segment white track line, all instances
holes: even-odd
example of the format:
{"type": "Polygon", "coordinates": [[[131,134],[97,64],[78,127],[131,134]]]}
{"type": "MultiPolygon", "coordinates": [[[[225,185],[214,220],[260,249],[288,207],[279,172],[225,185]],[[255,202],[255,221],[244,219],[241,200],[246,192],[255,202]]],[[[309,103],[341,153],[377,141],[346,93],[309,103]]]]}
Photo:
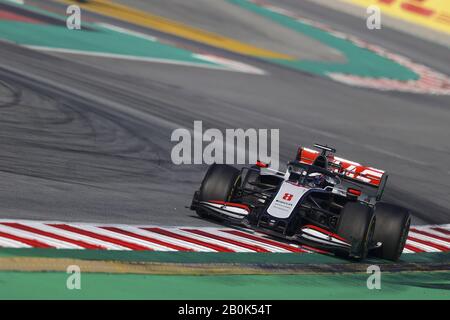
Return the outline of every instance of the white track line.
{"type": "Polygon", "coordinates": [[[157,38],[143,33],[128,29],[106,23],[95,23],[98,25],[116,32],[122,33],[141,38],[153,42],[157,41],[157,38]]]}
{"type": "Polygon", "coordinates": [[[235,71],[251,74],[260,75],[265,75],[268,73],[263,70],[253,66],[237,61],[218,56],[213,55],[209,54],[193,54],[194,57],[202,60],[214,63],[221,65],[224,65],[235,71]]]}
{"type": "MultiPolygon", "coordinates": [[[[263,75],[268,74],[263,70],[255,67],[245,63],[239,61],[228,59],[224,57],[208,54],[203,53],[201,54],[195,53],[191,55],[195,58],[223,66],[228,67],[231,71],[235,71],[252,74],[263,75]]],[[[105,23],[96,23],[100,26],[111,30],[117,32],[126,34],[154,42],[158,40],[157,38],[148,35],[143,33],[128,29],[105,23]]]]}
{"type": "Polygon", "coordinates": [[[24,0],[5,0],[19,5],[24,5],[24,0]]]}
{"type": "Polygon", "coordinates": [[[183,66],[194,67],[216,70],[236,72],[243,72],[236,69],[232,69],[221,65],[215,65],[183,61],[169,59],[157,58],[134,56],[133,55],[117,54],[102,52],[87,51],[70,49],[49,47],[42,46],[28,45],[22,45],[24,47],[35,50],[51,52],[63,53],[97,57],[126,60],[131,61],[145,62],[167,64],[183,66]]]}

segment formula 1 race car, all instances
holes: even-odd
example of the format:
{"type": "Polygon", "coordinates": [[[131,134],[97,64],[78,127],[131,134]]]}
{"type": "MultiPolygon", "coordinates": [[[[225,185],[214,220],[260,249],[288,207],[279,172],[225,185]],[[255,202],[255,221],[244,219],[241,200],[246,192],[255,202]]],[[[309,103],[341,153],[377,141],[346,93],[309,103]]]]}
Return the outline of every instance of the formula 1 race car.
{"type": "Polygon", "coordinates": [[[327,146],[315,144],[318,151],[302,147],[298,149],[295,159],[288,163],[286,173],[271,169],[268,165],[258,161],[256,165],[239,170],[231,166],[222,164],[214,164],[210,166],[202,182],[199,190],[195,192],[190,208],[203,218],[215,218],[230,223],[243,225],[256,231],[336,254],[342,257],[364,259],[368,255],[395,261],[400,257],[406,242],[411,220],[410,212],[404,208],[381,201],[388,176],[384,171],[362,165],[358,163],[335,157],[336,150],[327,146]]]}

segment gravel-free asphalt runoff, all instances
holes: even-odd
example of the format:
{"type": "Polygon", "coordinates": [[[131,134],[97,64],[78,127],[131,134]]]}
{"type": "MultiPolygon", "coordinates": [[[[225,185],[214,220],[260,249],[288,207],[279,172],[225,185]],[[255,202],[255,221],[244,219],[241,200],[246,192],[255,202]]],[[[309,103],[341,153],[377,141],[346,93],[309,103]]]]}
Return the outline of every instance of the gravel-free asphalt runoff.
{"type": "MultiPolygon", "coordinates": [[[[186,208],[206,169],[205,165],[173,165],[170,155],[174,143],[169,140],[173,130],[182,127],[192,129],[194,120],[202,120],[204,128],[280,128],[280,160],[285,163],[293,156],[298,145],[311,145],[316,142],[334,145],[341,156],[387,170],[390,176],[385,199],[408,207],[413,211],[415,223],[450,223],[450,97],[384,92],[355,88],[258,60],[221,52],[225,56],[241,60],[269,72],[265,76],[180,66],[38,52],[7,43],[0,43],[0,218],[118,223],[203,226],[213,224],[199,219],[186,208]]],[[[307,2],[285,0],[276,2],[281,6],[285,4],[314,20],[325,22],[339,30],[355,35],[450,75],[449,52],[447,48],[387,28],[377,31],[366,30],[363,20],[307,2]]],[[[161,34],[115,21],[116,25],[153,34],[161,34]]]]}

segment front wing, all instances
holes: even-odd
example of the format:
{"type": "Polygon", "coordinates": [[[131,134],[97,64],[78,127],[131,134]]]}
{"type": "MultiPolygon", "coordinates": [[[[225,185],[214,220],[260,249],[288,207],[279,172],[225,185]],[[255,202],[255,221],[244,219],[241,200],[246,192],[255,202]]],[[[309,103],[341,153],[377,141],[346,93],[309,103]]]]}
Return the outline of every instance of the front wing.
{"type": "MultiPolygon", "coordinates": [[[[248,222],[244,223],[244,218],[251,212],[251,208],[246,205],[238,203],[219,201],[200,201],[192,203],[191,209],[196,210],[200,209],[205,211],[209,214],[233,224],[248,227],[255,231],[274,237],[283,239],[287,241],[314,248],[324,252],[333,253],[339,252],[342,253],[347,253],[351,256],[354,256],[352,250],[357,244],[352,244],[350,240],[342,238],[338,235],[317,226],[310,224],[302,226],[299,231],[293,236],[288,236],[284,234],[268,228],[264,228],[253,225],[249,227],[248,222]]],[[[369,250],[379,247],[381,243],[370,245],[369,250]]]]}

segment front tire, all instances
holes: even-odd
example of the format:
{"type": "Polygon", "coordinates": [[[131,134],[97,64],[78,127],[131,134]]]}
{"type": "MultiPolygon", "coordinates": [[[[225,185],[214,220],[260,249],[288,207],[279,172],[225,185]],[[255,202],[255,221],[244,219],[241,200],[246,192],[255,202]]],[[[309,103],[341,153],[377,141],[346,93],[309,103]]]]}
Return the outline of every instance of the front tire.
{"type": "Polygon", "coordinates": [[[348,257],[350,256],[361,260],[367,257],[369,244],[372,238],[375,226],[375,216],[372,209],[366,205],[356,202],[348,202],[342,210],[337,233],[339,235],[350,242],[352,246],[351,248],[351,252],[347,253],[339,253],[338,256],[344,257],[348,257]]]}
{"type": "Polygon", "coordinates": [[[407,239],[411,221],[411,215],[407,209],[387,203],[380,203],[375,206],[376,223],[374,236],[374,240],[383,243],[381,247],[374,250],[373,255],[380,258],[393,261],[397,261],[402,253],[407,239]]]}
{"type": "MultiPolygon", "coordinates": [[[[199,201],[210,201],[214,200],[227,202],[231,200],[234,189],[239,177],[239,170],[231,166],[223,164],[212,164],[205,175],[200,188],[198,198],[199,201]]],[[[196,211],[199,216],[203,218],[208,218],[209,216],[205,211],[200,208],[196,210],[196,211]]]]}

